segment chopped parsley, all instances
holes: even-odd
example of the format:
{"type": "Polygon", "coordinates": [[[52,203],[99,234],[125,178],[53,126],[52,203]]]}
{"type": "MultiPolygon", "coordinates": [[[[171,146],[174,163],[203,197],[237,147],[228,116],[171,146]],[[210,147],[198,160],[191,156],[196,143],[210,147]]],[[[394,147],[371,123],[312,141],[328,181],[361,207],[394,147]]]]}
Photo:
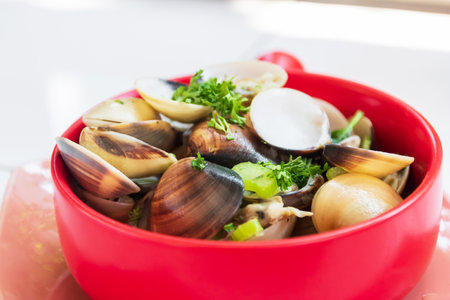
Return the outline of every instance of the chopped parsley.
{"type": "Polygon", "coordinates": [[[263,166],[273,171],[279,187],[282,191],[287,191],[291,186],[294,182],[300,188],[306,185],[310,177],[325,172],[329,168],[326,162],[322,169],[320,165],[313,164],[311,159],[304,159],[300,156],[294,159],[290,156],[288,163],[282,162],[278,165],[274,164],[270,162],[258,162],[263,166]]]}
{"type": "Polygon", "coordinates": [[[199,154],[201,153],[197,152],[197,158],[193,160],[192,160],[191,164],[192,168],[197,170],[202,171],[205,167],[205,163],[204,158],[199,154]]]}
{"type": "Polygon", "coordinates": [[[233,139],[230,128],[229,123],[236,124],[242,127],[245,125],[246,120],[243,115],[250,110],[242,104],[249,100],[235,91],[236,86],[232,83],[232,79],[219,82],[216,78],[211,78],[206,81],[201,81],[203,70],[199,70],[191,78],[188,86],[181,86],[172,94],[172,99],[176,101],[200,105],[206,106],[210,106],[213,110],[208,126],[215,128],[224,132],[229,140],[233,139]]]}
{"type": "Polygon", "coordinates": [[[114,102],[118,103],[123,105],[124,103],[122,100],[118,99],[117,98],[114,102]]]}

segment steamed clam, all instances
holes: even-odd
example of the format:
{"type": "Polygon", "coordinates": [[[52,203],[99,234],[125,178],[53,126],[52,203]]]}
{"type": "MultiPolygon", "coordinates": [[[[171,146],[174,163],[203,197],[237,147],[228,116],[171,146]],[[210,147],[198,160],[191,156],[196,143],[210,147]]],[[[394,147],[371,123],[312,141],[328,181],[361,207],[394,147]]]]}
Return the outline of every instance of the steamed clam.
{"type": "Polygon", "coordinates": [[[142,141],[127,135],[112,131],[108,131],[87,127],[81,132],[80,139],[80,145],[98,155],[129,177],[142,177],[161,174],[173,163],[177,161],[175,157],[164,151],[143,142],[142,141]]]}
{"type": "Polygon", "coordinates": [[[234,171],[216,164],[207,161],[203,170],[197,170],[192,167],[193,158],[185,158],[172,165],[163,175],[155,191],[151,205],[150,226],[151,231],[173,235],[195,238],[210,238],[217,234],[227,224],[237,211],[241,203],[244,187],[242,180],[234,171]]]}
{"type": "Polygon", "coordinates": [[[217,78],[219,81],[232,79],[237,88],[237,91],[246,97],[250,99],[259,92],[273,88],[278,88],[284,86],[288,78],[286,71],[278,65],[272,63],[261,61],[242,61],[208,66],[203,69],[203,78],[206,80],[210,78],[217,78]]]}
{"type": "Polygon", "coordinates": [[[313,215],[311,212],[302,211],[293,207],[284,206],[283,200],[280,196],[276,196],[257,203],[252,203],[241,209],[236,218],[244,222],[256,218],[264,228],[263,232],[249,239],[252,241],[258,241],[280,239],[289,237],[291,234],[295,225],[297,217],[300,218],[313,215]]]}
{"type": "Polygon", "coordinates": [[[388,175],[408,166],[414,161],[413,157],[383,152],[352,147],[341,146],[341,145],[330,144],[325,146],[323,154],[327,161],[334,165],[339,167],[350,173],[361,173],[380,178],[388,175]]]}
{"type": "Polygon", "coordinates": [[[134,86],[138,92],[155,110],[174,120],[187,123],[195,122],[205,117],[212,112],[211,107],[188,103],[180,102],[172,100],[172,95],[177,88],[183,84],[168,80],[151,77],[137,79],[134,86]]]}
{"type": "Polygon", "coordinates": [[[324,111],[313,101],[311,97],[299,91],[286,88],[276,88],[261,92],[255,96],[251,105],[250,116],[255,132],[266,142],[278,148],[295,152],[301,154],[305,154],[315,151],[324,147],[324,145],[331,142],[330,133],[329,121],[324,111]],[[283,116],[278,118],[274,119],[274,115],[283,116]]]}
{"type": "Polygon", "coordinates": [[[328,118],[330,126],[330,130],[332,131],[337,130],[343,128],[347,125],[348,121],[344,115],[333,105],[326,101],[318,98],[312,98],[322,109],[326,114],[328,118]]]}
{"type": "Polygon", "coordinates": [[[364,221],[379,215],[391,209],[400,203],[403,199],[390,186],[381,180],[372,176],[357,173],[353,174],[350,173],[338,176],[324,184],[317,192],[312,202],[313,222],[315,227],[318,232],[322,232],[353,225],[364,221]]]}
{"type": "Polygon", "coordinates": [[[63,159],[71,174],[84,189],[102,198],[116,198],[140,191],[140,188],[121,172],[97,155],[89,151],[80,145],[65,138],[58,137],[56,141],[63,159]]]}
{"type": "Polygon", "coordinates": [[[135,205],[134,200],[128,196],[124,196],[114,199],[107,199],[99,197],[75,185],[74,189],[76,194],[82,199],[91,207],[97,211],[111,218],[120,222],[124,222],[128,221],[128,216],[130,212],[135,205]]]}
{"type": "Polygon", "coordinates": [[[265,161],[263,162],[276,160],[277,154],[275,150],[259,142],[256,136],[247,128],[241,128],[235,124],[230,125],[232,140],[227,139],[225,135],[217,130],[208,126],[207,122],[202,122],[195,126],[189,136],[187,143],[187,150],[190,155],[195,155],[199,153],[208,160],[231,168],[233,166],[241,162],[252,161],[250,162],[265,161]]]}
{"type": "Polygon", "coordinates": [[[165,151],[171,151],[175,144],[175,139],[176,135],[175,131],[169,123],[165,121],[159,120],[150,120],[146,121],[139,121],[126,123],[122,123],[102,126],[98,129],[104,130],[108,130],[117,132],[134,137],[150,145],[165,151]]]}
{"type": "Polygon", "coordinates": [[[141,99],[137,98],[121,98],[119,99],[109,99],[96,106],[83,115],[83,123],[87,126],[101,126],[126,122],[130,122],[148,120],[160,120],[160,115],[151,106],[141,99]]]}

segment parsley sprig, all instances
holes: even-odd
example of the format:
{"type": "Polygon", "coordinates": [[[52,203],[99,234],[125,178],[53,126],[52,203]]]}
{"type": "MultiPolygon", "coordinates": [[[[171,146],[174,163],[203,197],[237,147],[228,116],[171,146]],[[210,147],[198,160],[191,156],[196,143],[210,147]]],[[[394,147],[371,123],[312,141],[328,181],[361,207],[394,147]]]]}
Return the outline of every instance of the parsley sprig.
{"type": "Polygon", "coordinates": [[[250,109],[242,104],[249,100],[233,90],[237,87],[232,83],[232,79],[218,82],[217,78],[211,78],[206,81],[202,81],[202,76],[203,70],[199,70],[191,78],[188,86],[180,86],[172,95],[172,100],[188,103],[212,107],[213,111],[208,126],[213,127],[224,132],[229,140],[232,139],[229,123],[236,124],[242,127],[245,125],[246,119],[242,116],[250,109]]]}
{"type": "Polygon", "coordinates": [[[325,163],[322,169],[321,165],[313,164],[311,159],[303,158],[299,156],[293,160],[291,155],[288,162],[282,162],[278,165],[274,164],[270,162],[259,162],[259,164],[272,170],[275,176],[278,185],[283,192],[289,189],[294,182],[300,189],[307,184],[309,178],[318,174],[321,174],[329,169],[328,164],[325,163]]]}
{"type": "Polygon", "coordinates": [[[202,171],[205,167],[205,161],[203,157],[201,156],[199,152],[197,152],[197,158],[193,160],[192,160],[191,164],[192,168],[197,170],[202,171]]]}

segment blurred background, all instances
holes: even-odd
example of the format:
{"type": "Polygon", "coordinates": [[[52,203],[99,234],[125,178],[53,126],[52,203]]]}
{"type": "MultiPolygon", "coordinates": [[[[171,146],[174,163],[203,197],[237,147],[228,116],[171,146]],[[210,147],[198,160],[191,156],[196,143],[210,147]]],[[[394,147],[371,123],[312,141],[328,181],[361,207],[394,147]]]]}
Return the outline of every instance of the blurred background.
{"type": "Polygon", "coordinates": [[[133,88],[135,78],[147,75],[170,77],[191,73],[203,66],[215,63],[254,58],[269,51],[280,50],[294,54],[303,62],[307,71],[328,74],[360,82],[382,90],[407,102],[423,114],[436,128],[443,142],[446,160],[445,179],[449,183],[450,113],[450,0],[372,0],[364,1],[348,0],[324,1],[198,1],[40,0],[18,1],[0,0],[0,137],[0,196],[4,192],[11,170],[25,162],[49,158],[57,136],[84,112],[98,102],[133,88]]]}

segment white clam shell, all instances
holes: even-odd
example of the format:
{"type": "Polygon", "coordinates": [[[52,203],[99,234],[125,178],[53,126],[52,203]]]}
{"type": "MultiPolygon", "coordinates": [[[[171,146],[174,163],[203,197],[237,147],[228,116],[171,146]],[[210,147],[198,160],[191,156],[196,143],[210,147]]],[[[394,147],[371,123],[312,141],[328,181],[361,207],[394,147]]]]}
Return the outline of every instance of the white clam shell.
{"type": "Polygon", "coordinates": [[[312,219],[315,227],[318,232],[323,232],[356,224],[377,216],[391,209],[400,203],[402,199],[391,186],[379,179],[372,176],[361,174],[353,174],[349,173],[338,176],[327,182],[318,190],[313,200],[311,210],[313,213],[312,219]]]}
{"type": "Polygon", "coordinates": [[[219,81],[232,79],[237,88],[237,91],[245,95],[247,94],[252,95],[264,90],[281,87],[286,83],[288,76],[285,70],[278,65],[269,62],[261,61],[239,61],[214,65],[203,68],[203,79],[208,80],[209,78],[216,77],[219,81]]]}
{"type": "Polygon", "coordinates": [[[149,120],[160,120],[160,115],[150,105],[140,98],[114,98],[105,101],[102,103],[96,106],[83,115],[83,121],[86,126],[94,126],[94,127],[127,122],[131,122],[149,120]]]}
{"type": "Polygon", "coordinates": [[[331,142],[330,134],[330,130],[328,118],[324,111],[314,102],[310,96],[297,90],[286,88],[276,88],[261,92],[255,96],[251,105],[250,116],[255,132],[266,142],[276,147],[287,150],[302,152],[310,152],[322,148],[326,144],[331,142]]]}
{"type": "Polygon", "coordinates": [[[175,82],[153,77],[139,78],[135,82],[135,87],[138,92],[155,110],[176,121],[187,123],[195,122],[207,116],[211,111],[211,107],[194,104],[180,102],[172,100],[173,93],[181,84],[175,82]]]}

